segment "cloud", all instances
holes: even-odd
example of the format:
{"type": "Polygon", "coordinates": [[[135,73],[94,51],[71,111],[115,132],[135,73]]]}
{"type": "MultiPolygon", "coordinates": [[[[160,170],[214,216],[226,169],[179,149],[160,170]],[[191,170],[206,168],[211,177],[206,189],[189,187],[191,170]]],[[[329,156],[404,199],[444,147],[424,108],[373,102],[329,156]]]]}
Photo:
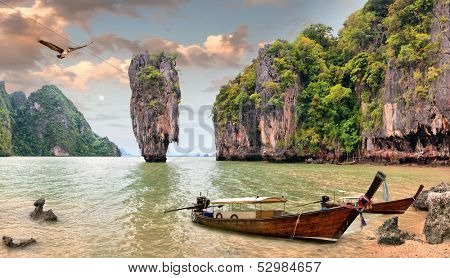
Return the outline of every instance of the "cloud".
{"type": "Polygon", "coordinates": [[[155,9],[159,8],[167,12],[171,13],[178,9],[181,5],[187,2],[187,0],[113,0],[115,1],[107,0],[41,0],[45,6],[50,7],[56,11],[59,16],[63,17],[72,22],[80,25],[89,30],[89,21],[96,15],[102,13],[109,13],[107,12],[129,16],[138,16],[138,11],[142,8],[150,8],[155,9]]]}
{"type": "Polygon", "coordinates": [[[4,5],[0,5],[0,61],[1,69],[0,78],[7,81],[10,87],[16,89],[35,89],[41,86],[36,79],[31,77],[31,72],[37,70],[51,58],[55,59],[56,53],[44,47],[38,43],[38,39],[43,39],[48,40],[63,46],[67,43],[61,36],[68,36],[63,32],[68,23],[65,19],[57,15],[56,11],[51,7],[44,6],[40,0],[29,3],[31,1],[8,1],[9,5],[22,4],[25,6],[17,7],[14,10],[4,5]],[[51,26],[51,31],[47,26],[51,26]]]}
{"type": "Polygon", "coordinates": [[[16,0],[7,2],[15,6],[15,11],[5,6],[0,6],[0,63],[1,67],[0,80],[7,80],[8,87],[13,89],[30,91],[40,87],[45,83],[54,83],[85,91],[88,82],[109,79],[114,79],[124,84],[128,84],[127,69],[130,61],[117,59],[117,51],[121,56],[145,50],[156,52],[163,50],[178,53],[178,64],[183,67],[217,68],[224,67],[240,67],[242,59],[246,53],[257,49],[248,41],[249,33],[248,25],[240,25],[234,32],[227,34],[215,34],[207,36],[202,43],[185,45],[175,41],[157,37],[132,40],[123,38],[114,34],[104,34],[94,38],[94,44],[87,50],[99,56],[111,57],[101,62],[95,62],[95,57],[88,57],[94,61],[87,60],[85,51],[74,52],[70,61],[77,63],[70,66],[62,66],[67,63],[55,58],[55,52],[41,45],[36,41],[43,39],[65,48],[73,43],[64,38],[70,38],[65,29],[75,21],[82,18],[89,18],[100,12],[128,13],[135,9],[142,7],[158,7],[168,11],[177,9],[185,0],[160,0],[148,1],[140,0],[118,1],[100,0],[58,1],[44,0],[24,1],[16,0]]]}
{"type": "Polygon", "coordinates": [[[210,93],[215,92],[213,93],[217,93],[219,91],[220,87],[224,85],[229,81],[235,77],[234,75],[228,75],[216,80],[212,80],[211,82],[211,86],[203,90],[203,92],[210,93]]]}
{"type": "Polygon", "coordinates": [[[36,68],[39,62],[44,60],[46,56],[40,47],[37,41],[40,38],[52,40],[56,43],[62,43],[62,39],[44,26],[51,26],[54,31],[63,34],[67,23],[63,18],[57,16],[52,8],[42,6],[40,1],[36,1],[33,6],[16,8],[15,11],[5,7],[0,9],[0,50],[0,60],[3,70],[17,70],[25,68],[36,68]],[[36,21],[43,25],[35,23],[36,21]]]}
{"type": "Polygon", "coordinates": [[[261,5],[279,5],[284,4],[288,1],[286,0],[244,0],[243,3],[243,4],[248,6],[261,5]]]}
{"type": "Polygon", "coordinates": [[[87,83],[91,81],[108,80],[115,80],[123,84],[128,84],[129,82],[127,75],[128,67],[130,63],[130,59],[122,60],[112,57],[104,61],[98,63],[94,63],[90,61],[82,61],[72,66],[64,67],[54,64],[44,67],[42,70],[34,72],[31,74],[46,80],[50,80],[55,83],[81,91],[87,91],[87,83]]]}
{"type": "Polygon", "coordinates": [[[87,119],[91,121],[95,120],[96,121],[105,121],[116,120],[120,119],[120,117],[112,115],[104,114],[100,113],[100,114],[95,115],[95,117],[88,117],[87,119]]]}
{"type": "Polygon", "coordinates": [[[133,128],[131,126],[131,123],[130,125],[126,125],[118,123],[113,123],[109,124],[110,127],[125,128],[129,129],[133,128]]]}
{"type": "Polygon", "coordinates": [[[178,64],[183,66],[194,67],[232,67],[241,66],[240,62],[245,53],[253,50],[254,46],[248,42],[249,31],[247,25],[240,25],[233,33],[229,34],[209,35],[202,45],[197,44],[185,45],[169,40],[162,38],[149,38],[142,40],[129,40],[118,36],[114,34],[107,34],[91,39],[95,42],[92,47],[92,51],[98,55],[108,51],[115,51],[126,50],[134,53],[145,50],[152,52],[157,52],[163,50],[178,53],[178,64]]]}

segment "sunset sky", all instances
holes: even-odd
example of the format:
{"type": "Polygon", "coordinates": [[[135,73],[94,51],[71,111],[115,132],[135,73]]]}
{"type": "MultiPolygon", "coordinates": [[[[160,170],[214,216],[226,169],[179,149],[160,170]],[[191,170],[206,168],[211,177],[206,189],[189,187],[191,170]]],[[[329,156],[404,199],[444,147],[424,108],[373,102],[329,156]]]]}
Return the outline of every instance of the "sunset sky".
{"type": "Polygon", "coordinates": [[[127,70],[132,54],[145,50],[152,52],[164,49],[178,53],[177,67],[180,71],[180,84],[182,95],[180,122],[180,147],[171,147],[171,152],[193,152],[214,153],[212,121],[210,117],[211,107],[220,86],[232,78],[255,57],[260,46],[278,38],[293,40],[306,25],[319,22],[332,26],[336,34],[347,16],[364,5],[365,0],[238,0],[230,1],[154,0],[0,0],[0,80],[6,81],[7,92],[22,90],[28,94],[48,83],[57,85],[85,116],[95,132],[108,138],[131,153],[139,153],[132,130],[129,112],[130,91],[127,70]],[[37,43],[38,39],[48,40],[62,47],[94,41],[87,51],[81,51],[63,60],[56,59],[56,53],[37,43]]]}

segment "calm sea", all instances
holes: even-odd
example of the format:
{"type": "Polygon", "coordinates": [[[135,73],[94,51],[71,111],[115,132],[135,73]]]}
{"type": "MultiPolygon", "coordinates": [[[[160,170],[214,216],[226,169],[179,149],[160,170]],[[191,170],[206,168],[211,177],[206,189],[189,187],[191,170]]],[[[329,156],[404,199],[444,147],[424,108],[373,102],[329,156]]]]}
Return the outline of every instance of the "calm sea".
{"type": "MultiPolygon", "coordinates": [[[[284,196],[289,199],[285,209],[291,212],[299,211],[295,205],[318,200],[321,195],[329,195],[332,199],[337,190],[346,191],[337,193],[336,198],[343,196],[353,196],[366,191],[377,171],[383,171],[386,175],[392,198],[412,197],[420,184],[430,187],[443,181],[450,181],[450,168],[439,168],[407,166],[352,165],[348,166],[296,164],[276,164],[261,162],[217,162],[212,158],[169,158],[166,164],[149,164],[138,158],[28,158],[12,157],[0,159],[0,236],[6,235],[15,238],[35,238],[39,243],[21,250],[9,250],[0,244],[0,257],[347,257],[360,256],[368,235],[372,235],[378,226],[387,216],[365,215],[369,227],[360,230],[358,219],[337,243],[325,243],[262,237],[240,234],[210,228],[191,223],[189,211],[162,214],[165,209],[191,205],[200,193],[213,198],[256,196],[284,196]],[[28,215],[33,209],[33,201],[42,197],[46,199],[45,209],[53,209],[60,220],[55,223],[43,223],[30,220],[28,215]]],[[[402,225],[411,225],[424,219],[425,213],[410,209],[402,218],[402,225]]],[[[317,206],[302,207],[302,211],[317,209],[317,206]]],[[[377,195],[378,200],[382,198],[381,190],[377,195]]]]}

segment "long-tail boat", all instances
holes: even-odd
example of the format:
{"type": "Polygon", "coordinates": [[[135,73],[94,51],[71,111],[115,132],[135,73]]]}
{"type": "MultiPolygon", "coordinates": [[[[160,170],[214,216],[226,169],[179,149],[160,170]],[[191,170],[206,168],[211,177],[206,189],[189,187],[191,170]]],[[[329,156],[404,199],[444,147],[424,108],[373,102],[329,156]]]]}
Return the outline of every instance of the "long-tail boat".
{"type": "MultiPolygon", "coordinates": [[[[423,185],[420,185],[416,193],[413,197],[406,198],[398,200],[376,203],[372,204],[364,211],[368,213],[379,214],[402,214],[414,203],[418,196],[420,194],[424,187],[423,185]]],[[[323,203],[322,206],[328,208],[337,207],[341,205],[334,203],[323,203]]],[[[347,197],[343,197],[349,199],[357,199],[356,198],[347,197]]]]}
{"type": "Polygon", "coordinates": [[[243,205],[256,204],[279,203],[286,203],[286,198],[267,197],[223,199],[210,202],[206,197],[197,197],[197,204],[191,207],[177,209],[175,210],[188,209],[192,209],[192,221],[201,224],[212,227],[246,233],[266,236],[281,237],[296,239],[312,239],[332,241],[337,241],[344,233],[356,218],[365,208],[380,186],[385,179],[385,174],[378,172],[365,195],[360,198],[361,206],[344,205],[322,210],[294,214],[287,213],[283,210],[277,210],[233,211],[208,211],[207,207],[218,207],[226,205],[243,205]]]}

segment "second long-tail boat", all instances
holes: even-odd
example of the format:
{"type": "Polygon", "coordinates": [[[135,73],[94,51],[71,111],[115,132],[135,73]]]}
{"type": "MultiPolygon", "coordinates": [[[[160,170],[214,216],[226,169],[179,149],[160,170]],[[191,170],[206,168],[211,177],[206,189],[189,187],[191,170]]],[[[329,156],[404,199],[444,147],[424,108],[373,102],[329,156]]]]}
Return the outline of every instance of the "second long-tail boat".
{"type": "MultiPolygon", "coordinates": [[[[377,203],[372,203],[365,211],[366,213],[381,214],[404,214],[409,207],[413,204],[419,195],[422,191],[424,187],[423,185],[420,185],[415,195],[412,197],[396,200],[377,203]]],[[[322,206],[328,208],[338,207],[343,204],[331,203],[323,203],[322,206]]],[[[357,197],[344,197],[344,199],[357,199],[357,197]]],[[[351,204],[350,202],[346,204],[351,204]]]]}

